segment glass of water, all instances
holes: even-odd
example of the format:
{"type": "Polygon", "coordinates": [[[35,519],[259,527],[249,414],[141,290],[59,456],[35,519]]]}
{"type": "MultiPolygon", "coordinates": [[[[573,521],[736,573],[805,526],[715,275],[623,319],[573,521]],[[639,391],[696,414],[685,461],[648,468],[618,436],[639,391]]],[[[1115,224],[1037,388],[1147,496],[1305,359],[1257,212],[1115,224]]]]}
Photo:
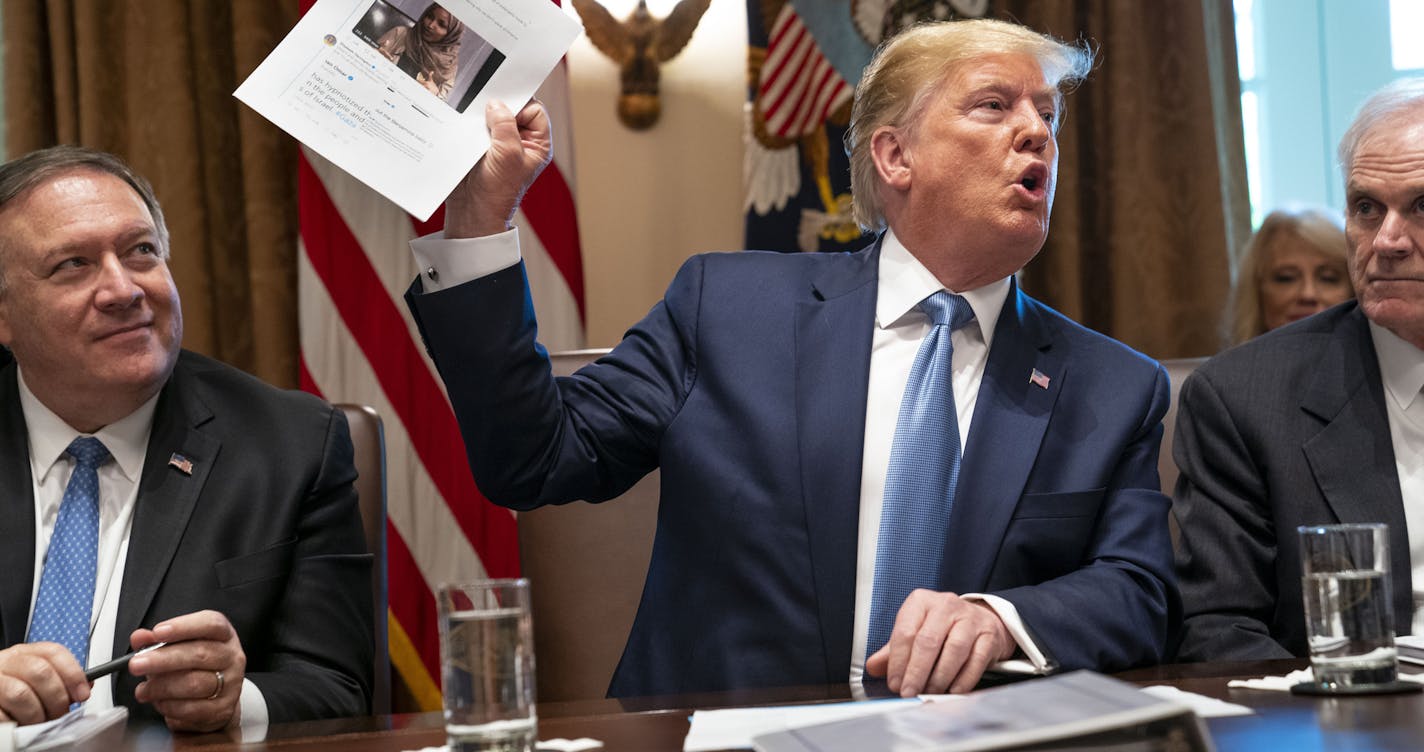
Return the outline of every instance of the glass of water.
{"type": "Polygon", "coordinates": [[[444,710],[448,744],[451,752],[533,752],[536,738],[535,665],[529,585],[526,579],[494,579],[441,586],[437,594],[441,643],[444,710]]]}
{"type": "Polygon", "coordinates": [[[1388,528],[1384,523],[1311,526],[1298,527],[1302,566],[1304,607],[1314,683],[1319,690],[1338,692],[1357,691],[1394,683],[1398,676],[1389,572],[1388,528]]]}

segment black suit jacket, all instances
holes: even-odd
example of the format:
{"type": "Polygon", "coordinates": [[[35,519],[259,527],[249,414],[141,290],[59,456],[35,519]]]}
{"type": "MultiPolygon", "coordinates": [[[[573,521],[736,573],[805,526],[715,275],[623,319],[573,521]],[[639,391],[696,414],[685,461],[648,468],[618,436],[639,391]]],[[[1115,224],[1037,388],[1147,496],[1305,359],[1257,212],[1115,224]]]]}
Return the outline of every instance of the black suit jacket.
{"type": "Polygon", "coordinates": [[[1185,612],[1177,653],[1181,660],[1248,660],[1307,655],[1297,526],[1380,521],[1390,525],[1390,565],[1396,633],[1409,634],[1412,617],[1412,587],[1407,532],[1378,363],[1366,319],[1353,300],[1216,356],[1190,376],[1182,388],[1173,455],[1181,471],[1174,508],[1180,531],[1177,564],[1185,612]]]}
{"type": "MultiPolygon", "coordinates": [[[[313,396],[277,390],[227,365],[184,351],[159,398],[136,503],[115,628],[114,656],[128,652],[130,632],[178,615],[211,608],[224,613],[236,629],[247,657],[246,675],[262,690],[272,722],[365,714],[369,708],[372,659],[371,555],[366,552],[355,490],[353,452],[344,415],[313,396]],[[175,452],[192,461],[191,476],[168,463],[175,452]]],[[[7,647],[24,641],[35,571],[34,506],[26,426],[19,404],[15,365],[0,368],[0,632],[7,647]]],[[[133,700],[138,678],[121,671],[114,684],[115,703],[128,706],[135,720],[159,718],[152,707],[133,700]]]]}

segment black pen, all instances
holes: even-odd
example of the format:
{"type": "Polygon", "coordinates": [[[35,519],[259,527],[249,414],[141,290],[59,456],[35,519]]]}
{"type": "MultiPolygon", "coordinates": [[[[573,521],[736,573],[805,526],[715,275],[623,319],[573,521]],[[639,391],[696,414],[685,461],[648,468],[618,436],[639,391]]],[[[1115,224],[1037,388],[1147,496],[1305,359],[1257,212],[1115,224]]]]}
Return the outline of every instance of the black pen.
{"type": "Polygon", "coordinates": [[[85,675],[87,681],[92,682],[99,678],[116,672],[126,667],[132,658],[164,646],[169,643],[159,642],[141,649],[134,651],[112,660],[87,669],[85,675]]]}

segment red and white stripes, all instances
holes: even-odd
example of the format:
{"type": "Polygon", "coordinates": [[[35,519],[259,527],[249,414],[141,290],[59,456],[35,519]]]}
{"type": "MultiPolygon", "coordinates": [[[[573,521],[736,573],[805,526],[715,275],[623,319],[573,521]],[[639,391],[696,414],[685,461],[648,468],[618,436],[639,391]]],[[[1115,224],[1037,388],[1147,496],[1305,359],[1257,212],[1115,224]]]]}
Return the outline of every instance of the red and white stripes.
{"type": "Polygon", "coordinates": [[[757,102],[769,132],[783,138],[797,138],[819,127],[829,112],[840,106],[853,95],[853,89],[839,74],[821,52],[810,32],[803,24],[791,3],[786,3],[774,22],[767,48],[767,56],[761,69],[757,95],[757,102]]]}
{"type": "MultiPolygon", "coordinates": [[[[388,503],[388,561],[391,655],[399,675],[424,708],[439,708],[439,651],[432,589],[442,581],[518,574],[519,562],[514,514],[483,499],[471,477],[458,427],[435,369],[425,354],[401,297],[418,272],[407,244],[411,238],[440,226],[441,213],[422,226],[392,203],[305,148],[298,164],[300,209],[299,298],[303,388],[334,401],[373,405],[385,423],[388,503]]],[[[554,119],[556,159],[530,190],[516,219],[540,324],[541,341],[552,351],[583,347],[583,276],[572,189],[572,152],[568,143],[566,77],[561,63],[538,93],[554,119]]]]}

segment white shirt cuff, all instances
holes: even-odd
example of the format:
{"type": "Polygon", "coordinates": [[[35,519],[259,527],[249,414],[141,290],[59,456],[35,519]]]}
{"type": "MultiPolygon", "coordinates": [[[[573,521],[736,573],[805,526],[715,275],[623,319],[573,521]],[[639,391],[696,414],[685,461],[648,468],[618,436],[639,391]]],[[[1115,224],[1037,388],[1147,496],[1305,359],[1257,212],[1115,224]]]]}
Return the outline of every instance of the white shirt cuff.
{"type": "Polygon", "coordinates": [[[486,276],[518,264],[521,258],[517,229],[512,229],[490,236],[461,239],[446,239],[442,230],[410,241],[410,246],[419,268],[424,292],[435,292],[486,276]]]}
{"type": "Polygon", "coordinates": [[[960,596],[965,599],[983,602],[994,610],[1024,654],[1023,660],[1016,658],[994,664],[991,669],[999,672],[1022,674],[1047,674],[1053,669],[1042,651],[1030,637],[1024,624],[1013,604],[1001,597],[988,594],[972,593],[960,596]]]}
{"type": "Polygon", "coordinates": [[[237,725],[240,729],[243,742],[252,741],[259,741],[265,738],[269,722],[268,709],[262,692],[251,680],[244,677],[239,704],[239,720],[237,725]]]}

